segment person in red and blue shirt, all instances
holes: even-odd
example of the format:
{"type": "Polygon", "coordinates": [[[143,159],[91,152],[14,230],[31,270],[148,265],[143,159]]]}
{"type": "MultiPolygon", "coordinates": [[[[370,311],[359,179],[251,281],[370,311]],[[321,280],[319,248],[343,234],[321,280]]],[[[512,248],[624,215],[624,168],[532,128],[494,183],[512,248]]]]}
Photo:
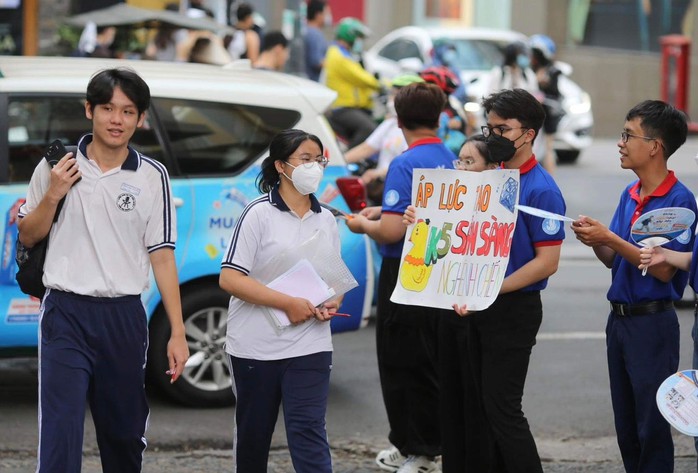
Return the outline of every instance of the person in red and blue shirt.
{"type": "MultiPolygon", "coordinates": [[[[443,472],[492,471],[539,473],[543,471],[535,442],[521,406],[530,357],[542,319],[542,305],[540,291],[546,287],[548,278],[557,271],[564,229],[559,221],[518,213],[506,275],[496,300],[488,309],[469,313],[467,307],[454,305],[455,313],[451,312],[441,327],[442,332],[452,330],[453,324],[465,325],[464,335],[457,340],[451,356],[441,356],[440,363],[442,372],[458,373],[456,379],[442,375],[441,389],[446,393],[457,393],[447,398],[442,396],[442,410],[453,414],[443,416],[443,472]]],[[[523,89],[501,90],[482,101],[487,114],[487,125],[482,127],[492,160],[500,162],[505,169],[520,169],[519,203],[564,215],[566,208],[562,193],[549,173],[537,161],[531,149],[546,115],[543,108],[533,95],[523,89]]],[[[448,333],[440,333],[440,340],[448,338],[448,333]]]]}
{"type": "MultiPolygon", "coordinates": [[[[685,114],[662,101],[648,100],[637,105],[628,112],[619,144],[621,168],[632,170],[639,178],[622,192],[619,204],[608,228],[590,217],[582,216],[571,225],[579,241],[593,249],[598,259],[611,269],[612,283],[607,295],[611,308],[606,328],[607,350],[611,396],[618,442],[626,471],[636,473],[663,473],[674,472],[674,452],[670,426],[662,417],[655,401],[656,392],[663,381],[678,370],[680,333],[678,318],[672,302],[681,298],[689,274],[665,262],[651,266],[644,277],[638,266],[643,262],[640,249],[631,238],[631,226],[648,211],[668,207],[683,207],[696,212],[695,197],[667,167],[667,159],[686,141],[687,125],[685,114]]],[[[695,222],[691,228],[665,246],[669,249],[684,252],[691,249],[694,240],[695,222]]]]}
{"type": "Polygon", "coordinates": [[[378,285],[376,328],[377,357],[383,397],[390,426],[389,439],[393,447],[380,452],[375,460],[381,468],[391,471],[417,471],[428,473],[439,471],[434,458],[441,454],[441,444],[439,418],[439,388],[437,372],[437,332],[439,320],[450,311],[425,307],[396,304],[389,299],[397,283],[406,228],[402,221],[402,215],[412,200],[412,175],[415,168],[453,168],[453,155],[437,136],[438,120],[446,101],[445,95],[435,84],[415,83],[401,88],[394,99],[398,125],[404,133],[409,149],[392,161],[387,172],[382,203],[384,207],[366,209],[347,222],[349,229],[356,233],[366,234],[378,243],[382,261],[378,285]]]}

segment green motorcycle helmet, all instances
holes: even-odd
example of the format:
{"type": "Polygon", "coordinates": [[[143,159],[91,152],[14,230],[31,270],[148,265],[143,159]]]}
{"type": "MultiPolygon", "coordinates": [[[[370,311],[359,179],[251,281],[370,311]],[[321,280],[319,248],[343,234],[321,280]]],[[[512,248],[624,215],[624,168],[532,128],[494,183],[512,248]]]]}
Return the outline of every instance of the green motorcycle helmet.
{"type": "Polygon", "coordinates": [[[340,21],[337,27],[335,35],[336,39],[343,40],[351,46],[354,44],[357,39],[369,36],[371,32],[369,28],[358,19],[351,17],[346,17],[340,21]]]}

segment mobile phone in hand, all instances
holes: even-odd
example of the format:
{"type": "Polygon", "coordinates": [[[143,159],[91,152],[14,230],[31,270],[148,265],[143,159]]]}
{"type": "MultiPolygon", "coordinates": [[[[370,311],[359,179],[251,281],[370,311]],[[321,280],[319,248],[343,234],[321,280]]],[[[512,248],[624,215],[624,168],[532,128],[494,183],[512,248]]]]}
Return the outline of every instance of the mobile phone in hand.
{"type": "Polygon", "coordinates": [[[43,158],[49,163],[51,167],[54,167],[58,162],[61,159],[67,154],[67,150],[61,141],[57,139],[52,142],[48,147],[44,153],[43,158]]]}

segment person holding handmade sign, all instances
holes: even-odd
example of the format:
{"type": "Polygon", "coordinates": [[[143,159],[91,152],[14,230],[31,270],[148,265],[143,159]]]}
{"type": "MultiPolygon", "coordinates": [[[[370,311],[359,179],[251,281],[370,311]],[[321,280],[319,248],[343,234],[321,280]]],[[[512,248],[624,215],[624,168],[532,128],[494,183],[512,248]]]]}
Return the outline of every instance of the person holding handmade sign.
{"type": "Polygon", "coordinates": [[[394,303],[389,300],[397,283],[405,234],[402,215],[412,200],[412,175],[415,168],[452,168],[453,155],[437,136],[439,117],[447,99],[438,87],[432,84],[414,83],[400,89],[394,99],[398,123],[406,138],[409,149],[393,160],[389,166],[384,188],[382,212],[374,208],[366,210],[347,222],[349,229],[356,233],[366,234],[378,242],[380,252],[383,257],[378,284],[376,339],[378,363],[382,391],[390,426],[389,440],[395,447],[379,452],[376,461],[382,469],[402,473],[430,473],[439,471],[434,458],[442,453],[439,426],[439,390],[436,371],[437,355],[436,341],[438,321],[448,311],[394,303]]]}
{"type": "MultiPolygon", "coordinates": [[[[464,424],[457,425],[454,415],[453,432],[461,432],[463,441],[444,443],[443,458],[445,472],[480,471],[543,472],[536,445],[521,407],[524,388],[530,356],[542,319],[541,291],[546,287],[548,278],[557,271],[564,231],[560,222],[518,213],[506,274],[495,302],[485,310],[469,313],[467,307],[455,305],[451,318],[467,315],[466,334],[461,340],[460,357],[464,394],[460,400],[464,424]]],[[[542,106],[533,95],[521,89],[499,91],[482,101],[487,114],[487,125],[482,127],[492,159],[501,162],[504,169],[518,169],[520,173],[519,203],[559,214],[565,214],[565,203],[560,191],[553,179],[536,160],[531,149],[545,117],[542,106]]]]}
{"type": "MultiPolygon", "coordinates": [[[[442,319],[438,329],[440,402],[440,415],[442,446],[442,471],[462,472],[463,464],[460,457],[465,437],[465,424],[471,420],[466,418],[463,401],[467,395],[474,395],[466,390],[466,385],[462,380],[462,366],[468,362],[467,343],[469,317],[460,317],[450,312],[442,319]]],[[[492,160],[484,135],[478,134],[469,137],[460,150],[458,160],[454,161],[454,167],[458,170],[477,172],[499,168],[500,164],[492,160]]],[[[415,223],[416,207],[410,204],[403,217],[403,223],[408,226],[415,223]]]]}
{"type": "Polygon", "coordinates": [[[234,451],[235,470],[253,473],[266,473],[270,445],[280,406],[283,401],[288,444],[295,471],[308,473],[331,472],[332,468],[325,422],[333,348],[328,320],[335,314],[340,302],[337,298],[318,307],[306,298],[292,296],[268,287],[260,281],[262,272],[277,254],[295,250],[320,230],[338,254],[340,250],[339,236],[335,217],[326,209],[322,208],[313,194],[318,188],[328,159],[323,156],[323,145],[317,137],[300,130],[292,129],[280,132],[271,140],[268,157],[263,162],[257,181],[258,188],[264,194],[247,205],[237,223],[221,265],[220,286],[231,295],[228,318],[226,348],[232,369],[234,391],[236,399],[234,451]],[[286,313],[291,325],[280,332],[267,315],[265,307],[277,309],[286,313]],[[269,230],[273,221],[274,232],[269,230]]]}
{"type": "MultiPolygon", "coordinates": [[[[670,426],[661,416],[655,400],[657,389],[666,378],[677,371],[679,359],[679,324],[673,302],[682,296],[688,277],[686,272],[666,261],[649,267],[649,274],[643,277],[638,265],[648,265],[641,257],[641,250],[632,241],[631,230],[636,221],[642,226],[645,212],[670,207],[683,207],[696,213],[695,197],[667,167],[667,159],[686,141],[687,131],[686,115],[670,105],[659,100],[647,100],[633,107],[626,115],[625,124],[618,143],[621,168],[633,170],[639,179],[626,187],[608,228],[598,221],[583,215],[571,225],[580,242],[592,248],[598,259],[611,270],[612,281],[607,296],[611,306],[606,327],[607,351],[611,397],[618,443],[626,472],[673,472],[674,450],[670,426]]],[[[694,239],[695,223],[678,238],[666,245],[670,250],[689,251],[694,239]]]]}

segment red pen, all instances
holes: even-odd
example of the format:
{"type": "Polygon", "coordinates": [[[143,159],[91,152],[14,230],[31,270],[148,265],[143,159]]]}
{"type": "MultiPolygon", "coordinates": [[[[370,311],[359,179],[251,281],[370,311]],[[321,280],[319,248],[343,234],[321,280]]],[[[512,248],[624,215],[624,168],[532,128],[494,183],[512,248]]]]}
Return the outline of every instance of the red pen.
{"type": "Polygon", "coordinates": [[[351,314],[344,313],[340,313],[336,312],[335,313],[331,313],[328,315],[332,316],[349,317],[351,317],[351,314]]]}

